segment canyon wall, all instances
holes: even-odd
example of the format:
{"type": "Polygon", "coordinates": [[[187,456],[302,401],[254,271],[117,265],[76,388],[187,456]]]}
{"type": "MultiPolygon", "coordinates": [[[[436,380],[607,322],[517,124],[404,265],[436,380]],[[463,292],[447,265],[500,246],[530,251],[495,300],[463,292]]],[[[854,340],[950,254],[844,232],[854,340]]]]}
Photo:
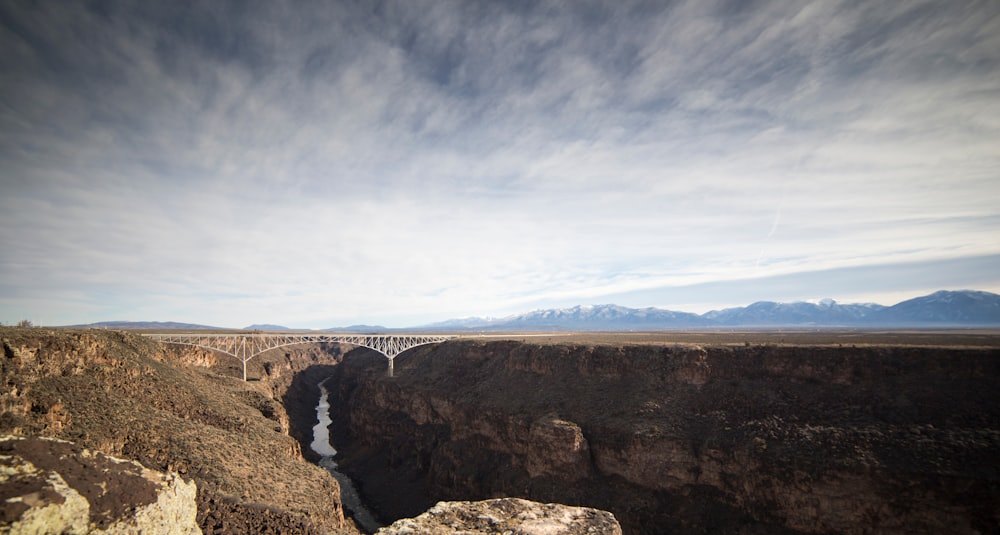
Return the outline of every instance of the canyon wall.
{"type": "Polygon", "coordinates": [[[625,346],[537,345],[515,342],[458,341],[410,350],[397,358],[395,378],[386,377],[384,357],[361,351],[349,353],[328,384],[335,412],[332,429],[341,468],[358,481],[372,508],[386,520],[417,515],[439,500],[474,500],[508,496],[604,509],[613,512],[627,533],[996,533],[1000,527],[1000,359],[997,349],[927,347],[733,346],[625,346]]]}
{"type": "MultiPolygon", "coordinates": [[[[24,437],[50,437],[70,441],[76,446],[131,461],[197,485],[197,524],[204,533],[239,533],[358,534],[352,523],[344,518],[337,483],[327,471],[303,459],[302,428],[315,422],[315,398],[310,401],[307,385],[315,389],[316,377],[328,373],[339,357],[337,348],[308,347],[273,351],[251,361],[251,381],[242,382],[239,361],[194,348],[169,349],[131,333],[97,330],[19,329],[0,327],[0,377],[6,389],[0,390],[0,433],[24,437]]],[[[13,519],[0,520],[0,532],[13,519]]]]}

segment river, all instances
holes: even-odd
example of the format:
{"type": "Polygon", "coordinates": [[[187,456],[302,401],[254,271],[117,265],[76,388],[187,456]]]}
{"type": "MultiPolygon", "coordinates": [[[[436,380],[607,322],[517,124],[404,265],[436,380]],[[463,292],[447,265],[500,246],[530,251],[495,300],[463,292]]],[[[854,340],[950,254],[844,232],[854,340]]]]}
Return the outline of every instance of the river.
{"type": "Polygon", "coordinates": [[[359,494],[352,480],[338,470],[334,458],[338,452],[330,441],[329,432],[329,426],[331,422],[329,411],[328,391],[325,387],[325,380],[318,384],[321,394],[317,407],[317,418],[319,423],[313,427],[313,434],[314,438],[309,447],[322,457],[317,464],[330,472],[340,485],[341,499],[344,508],[364,532],[373,533],[382,526],[364,506],[361,501],[359,494]]]}

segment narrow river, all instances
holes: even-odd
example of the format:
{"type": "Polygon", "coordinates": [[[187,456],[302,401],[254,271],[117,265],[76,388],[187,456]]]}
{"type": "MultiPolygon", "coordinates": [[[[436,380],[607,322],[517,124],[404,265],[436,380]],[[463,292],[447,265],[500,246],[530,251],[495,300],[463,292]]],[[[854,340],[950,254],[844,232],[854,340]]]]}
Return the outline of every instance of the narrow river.
{"type": "Polygon", "coordinates": [[[317,418],[319,423],[312,429],[314,438],[309,447],[322,457],[317,464],[329,471],[338,482],[340,486],[341,500],[345,509],[352,517],[361,529],[368,533],[373,533],[381,526],[363,505],[357,490],[352,481],[337,469],[337,464],[334,460],[337,451],[331,443],[329,435],[329,426],[331,422],[329,411],[328,390],[324,387],[325,380],[318,384],[321,394],[317,407],[317,418]]]}

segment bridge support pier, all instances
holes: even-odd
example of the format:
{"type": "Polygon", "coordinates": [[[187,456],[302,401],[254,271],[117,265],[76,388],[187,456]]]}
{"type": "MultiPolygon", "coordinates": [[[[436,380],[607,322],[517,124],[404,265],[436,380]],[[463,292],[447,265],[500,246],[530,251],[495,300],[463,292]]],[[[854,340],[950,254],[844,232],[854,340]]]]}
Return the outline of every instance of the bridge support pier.
{"type": "Polygon", "coordinates": [[[387,374],[390,378],[394,377],[394,358],[389,358],[388,369],[387,374]]]}

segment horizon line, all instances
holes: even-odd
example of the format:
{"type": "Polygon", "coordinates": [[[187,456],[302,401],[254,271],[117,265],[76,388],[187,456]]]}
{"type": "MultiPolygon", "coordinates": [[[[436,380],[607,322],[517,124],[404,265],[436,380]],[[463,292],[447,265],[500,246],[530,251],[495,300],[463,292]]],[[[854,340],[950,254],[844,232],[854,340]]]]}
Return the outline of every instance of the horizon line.
{"type": "MultiPolygon", "coordinates": [[[[361,327],[392,330],[407,329],[427,329],[439,324],[458,321],[479,320],[496,321],[541,311],[568,310],[585,307],[618,307],[630,310],[654,310],[687,314],[702,317],[710,313],[748,307],[758,303],[794,304],[801,303],[818,305],[822,301],[829,299],[831,303],[842,306],[859,305],[872,305],[889,308],[911,300],[942,293],[981,293],[1000,297],[1000,294],[982,290],[966,289],[957,290],[939,290],[899,301],[890,305],[873,302],[841,302],[831,298],[825,298],[818,300],[804,300],[782,301],[757,300],[747,304],[709,310],[702,313],[691,312],[654,306],[638,307],[630,307],[610,303],[580,304],[564,307],[535,308],[529,311],[499,316],[474,316],[454,317],[422,324],[397,327],[389,327],[378,324],[367,324],[363,323],[319,328],[301,328],[272,323],[254,323],[244,327],[225,327],[181,321],[164,320],[105,320],[81,324],[59,325],[31,325],[35,327],[64,328],[85,328],[109,324],[132,323],[167,324],[185,324],[205,328],[225,330],[256,330],[251,328],[258,325],[269,325],[292,331],[328,331],[361,327]]],[[[0,325],[6,327],[13,327],[16,325],[0,325]]]]}

